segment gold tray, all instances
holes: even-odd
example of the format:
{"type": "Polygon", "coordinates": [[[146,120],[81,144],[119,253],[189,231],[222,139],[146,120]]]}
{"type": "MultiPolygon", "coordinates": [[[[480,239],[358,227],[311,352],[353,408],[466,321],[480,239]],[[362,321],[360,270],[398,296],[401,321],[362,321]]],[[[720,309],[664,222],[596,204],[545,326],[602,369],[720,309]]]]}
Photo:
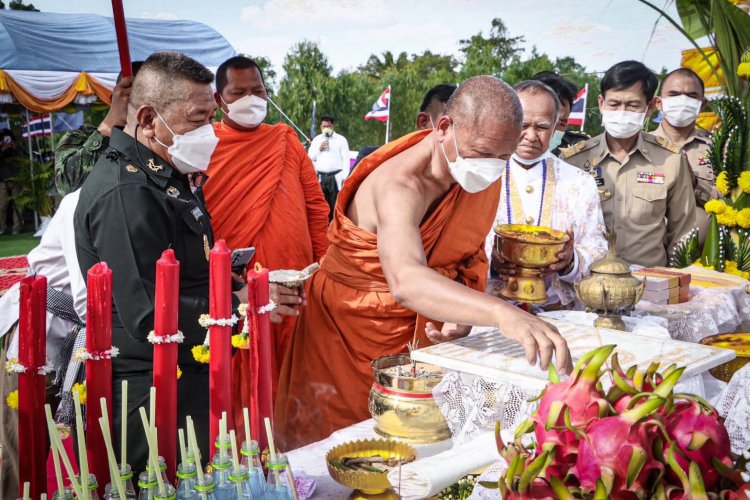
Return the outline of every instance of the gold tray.
{"type": "Polygon", "coordinates": [[[356,490],[350,498],[397,498],[392,495],[390,482],[388,481],[386,472],[381,473],[360,471],[346,471],[333,466],[329,461],[338,460],[347,457],[364,457],[376,455],[414,460],[417,456],[415,449],[407,444],[387,439],[369,439],[346,442],[333,448],[326,453],[326,461],[329,473],[334,480],[345,486],[356,490]]]}
{"type": "Polygon", "coordinates": [[[716,378],[725,382],[729,382],[735,372],[739,370],[750,361],[750,333],[730,333],[710,336],[702,339],[700,343],[708,346],[734,350],[736,353],[736,358],[719,366],[710,369],[710,373],[716,378]]]}

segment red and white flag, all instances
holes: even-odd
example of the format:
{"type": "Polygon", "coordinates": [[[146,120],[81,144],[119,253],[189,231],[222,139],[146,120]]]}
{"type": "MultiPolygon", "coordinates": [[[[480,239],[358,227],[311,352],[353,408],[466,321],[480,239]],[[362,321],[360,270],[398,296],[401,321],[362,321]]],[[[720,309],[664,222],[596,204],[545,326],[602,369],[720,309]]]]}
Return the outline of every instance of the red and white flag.
{"type": "Polygon", "coordinates": [[[586,84],[584,88],[579,91],[572,105],[568,121],[568,125],[579,125],[582,130],[585,123],[586,108],[587,102],[588,84],[586,84]]]}
{"type": "Polygon", "coordinates": [[[379,121],[384,122],[388,121],[390,108],[390,86],[385,90],[384,90],[378,99],[374,103],[370,112],[365,115],[364,119],[369,120],[373,119],[379,121]]]}

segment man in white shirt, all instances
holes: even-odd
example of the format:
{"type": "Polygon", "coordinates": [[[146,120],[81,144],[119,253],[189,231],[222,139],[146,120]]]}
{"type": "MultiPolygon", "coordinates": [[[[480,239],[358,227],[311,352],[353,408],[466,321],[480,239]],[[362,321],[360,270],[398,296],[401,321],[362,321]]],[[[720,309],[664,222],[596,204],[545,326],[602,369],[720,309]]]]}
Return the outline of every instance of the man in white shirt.
{"type": "MultiPolygon", "coordinates": [[[[570,242],[558,256],[560,260],[542,271],[546,278],[549,301],[541,308],[570,307],[575,300],[572,283],[588,272],[591,263],[606,254],[605,228],[596,184],[593,178],[584,171],[566,163],[549,153],[550,142],[560,115],[560,100],[554,91],[542,82],[529,79],[515,87],[525,115],[519,146],[506,164],[496,224],[514,223],[545,226],[567,232],[571,237],[570,242]]],[[[499,279],[488,284],[488,291],[495,294],[506,277],[516,274],[513,265],[502,260],[494,249],[495,236],[494,231],[487,236],[485,247],[491,266],[492,277],[499,279]]]]}
{"type": "Polygon", "coordinates": [[[333,216],[333,212],[340,187],[337,174],[344,173],[341,178],[345,178],[350,168],[350,156],[348,142],[345,137],[335,132],[335,119],[330,115],[322,115],[320,125],[322,133],[314,138],[309,148],[308,153],[315,167],[325,197],[330,207],[329,221],[333,216]]]}

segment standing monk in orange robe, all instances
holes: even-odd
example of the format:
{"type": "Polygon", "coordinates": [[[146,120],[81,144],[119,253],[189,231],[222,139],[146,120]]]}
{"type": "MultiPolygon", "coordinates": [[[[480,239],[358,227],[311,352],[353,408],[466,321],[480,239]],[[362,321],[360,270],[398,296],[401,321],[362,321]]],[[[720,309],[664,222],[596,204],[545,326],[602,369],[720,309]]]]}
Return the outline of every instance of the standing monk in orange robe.
{"type": "Polygon", "coordinates": [[[326,437],[333,431],[369,418],[368,393],[372,384],[371,361],[383,355],[403,352],[408,341],[444,340],[468,335],[468,326],[454,326],[441,332],[427,322],[427,317],[436,322],[497,327],[502,334],[523,344],[529,363],[536,363],[537,355],[546,369],[554,350],[560,370],[571,370],[571,357],[564,340],[553,326],[503,301],[484,293],[488,265],[482,244],[493,223],[500,195],[500,174],[519,141],[523,117],[520,103],[513,90],[494,76],[478,76],[463,82],[452,96],[434,130],[417,132],[379,148],[356,168],[339,195],[329,236],[331,244],[320,269],[307,285],[308,305],[302,312],[282,367],[275,413],[276,435],[282,450],[289,450],[326,437]]]}
{"type": "MultiPolygon", "coordinates": [[[[229,59],[219,66],[216,75],[216,100],[223,112],[223,120],[213,124],[219,142],[212,157],[204,190],[207,206],[216,237],[223,238],[231,249],[254,246],[257,251],[251,265],[257,262],[270,269],[302,269],[322,258],[328,246],[327,232],[329,208],[324,198],[313,166],[295,132],[285,124],[268,125],[262,123],[266,114],[267,93],[259,67],[250,58],[240,56],[229,59]]],[[[277,311],[287,316],[272,315],[279,323],[272,325],[272,336],[275,342],[274,388],[278,379],[278,372],[297,320],[298,310],[281,307],[277,311]]],[[[249,350],[238,350],[233,360],[235,415],[235,422],[242,422],[241,408],[249,406],[249,350]]],[[[303,298],[295,296],[286,298],[286,302],[302,304],[303,298]]],[[[240,434],[245,435],[242,426],[236,426],[240,434]]]]}

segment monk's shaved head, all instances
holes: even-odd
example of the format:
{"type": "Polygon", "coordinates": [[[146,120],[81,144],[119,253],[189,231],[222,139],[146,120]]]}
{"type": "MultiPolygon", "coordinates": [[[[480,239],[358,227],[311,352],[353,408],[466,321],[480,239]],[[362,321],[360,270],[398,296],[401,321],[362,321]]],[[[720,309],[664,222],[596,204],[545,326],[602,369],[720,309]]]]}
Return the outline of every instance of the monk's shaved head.
{"type": "Polygon", "coordinates": [[[493,76],[483,75],[469,78],[460,84],[447,103],[446,112],[459,128],[476,129],[483,127],[489,119],[500,125],[520,129],[523,121],[523,111],[519,100],[514,90],[503,81],[493,76]]]}

